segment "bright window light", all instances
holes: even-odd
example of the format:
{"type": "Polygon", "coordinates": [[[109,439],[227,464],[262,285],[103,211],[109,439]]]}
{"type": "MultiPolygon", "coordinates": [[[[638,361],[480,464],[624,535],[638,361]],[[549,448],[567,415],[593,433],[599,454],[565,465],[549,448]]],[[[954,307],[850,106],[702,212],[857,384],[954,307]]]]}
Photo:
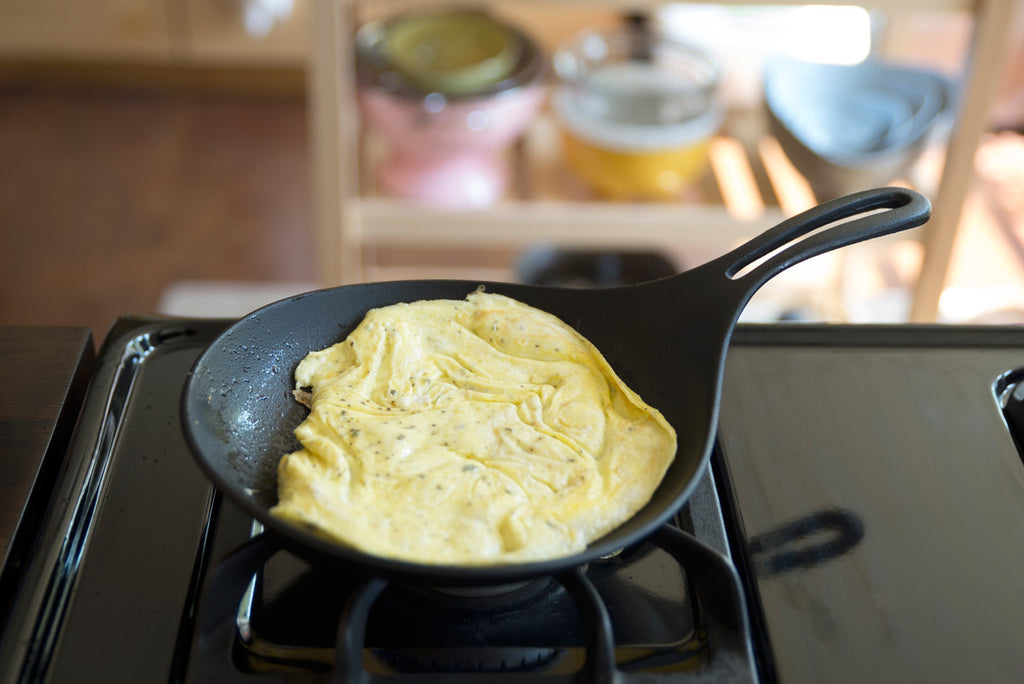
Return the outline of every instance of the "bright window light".
{"type": "Polygon", "coordinates": [[[733,103],[755,102],[760,96],[761,67],[764,61],[772,56],[787,56],[807,61],[840,64],[856,64],[868,58],[872,45],[872,23],[870,13],[862,7],[810,5],[803,6],[735,5],[672,3],[660,7],[654,17],[659,29],[678,39],[698,46],[717,58],[723,69],[723,91],[733,103]]]}

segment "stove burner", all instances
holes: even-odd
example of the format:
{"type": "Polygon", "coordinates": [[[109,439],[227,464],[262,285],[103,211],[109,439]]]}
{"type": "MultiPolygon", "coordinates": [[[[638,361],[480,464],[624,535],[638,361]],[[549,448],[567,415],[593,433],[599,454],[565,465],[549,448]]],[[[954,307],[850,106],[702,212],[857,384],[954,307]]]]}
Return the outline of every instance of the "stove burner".
{"type": "Polygon", "coordinates": [[[522,672],[598,681],[608,672],[686,671],[712,666],[723,657],[749,656],[745,639],[745,618],[737,585],[722,581],[721,572],[733,573],[727,561],[680,530],[666,524],[650,541],[609,558],[558,576],[490,587],[422,587],[369,579],[310,564],[284,551],[264,535],[255,537],[216,568],[207,584],[191,660],[206,682],[228,677],[228,671],[329,674],[339,681],[373,681],[393,675],[493,676],[522,672]],[[727,614],[703,624],[699,612],[727,614]]]}
{"type": "Polygon", "coordinates": [[[381,661],[395,672],[408,673],[468,673],[472,672],[493,673],[537,671],[550,666],[558,660],[562,653],[558,648],[485,649],[463,648],[451,648],[449,649],[407,649],[382,651],[378,655],[381,661]]]}
{"type": "Polygon", "coordinates": [[[452,610],[468,613],[490,613],[521,608],[528,604],[543,600],[550,592],[560,590],[560,585],[549,576],[520,582],[496,585],[419,587],[412,585],[402,585],[394,589],[403,593],[408,602],[421,604],[435,611],[447,611],[452,610]]]}

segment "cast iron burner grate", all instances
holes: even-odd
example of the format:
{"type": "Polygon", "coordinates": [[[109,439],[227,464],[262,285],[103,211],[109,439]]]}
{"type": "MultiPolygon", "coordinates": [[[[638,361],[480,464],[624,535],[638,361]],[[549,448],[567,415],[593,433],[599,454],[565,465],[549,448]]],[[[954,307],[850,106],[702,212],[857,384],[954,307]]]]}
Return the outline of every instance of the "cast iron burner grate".
{"type": "Polygon", "coordinates": [[[677,527],[667,524],[648,541],[615,556],[556,576],[501,587],[460,589],[411,586],[310,564],[286,551],[272,534],[259,532],[212,569],[202,593],[200,612],[188,668],[188,682],[223,682],[258,673],[260,681],[416,682],[541,681],[620,682],[652,672],[713,674],[725,681],[751,681],[752,663],[747,637],[747,620],[735,571],[722,556],[677,527]]]}

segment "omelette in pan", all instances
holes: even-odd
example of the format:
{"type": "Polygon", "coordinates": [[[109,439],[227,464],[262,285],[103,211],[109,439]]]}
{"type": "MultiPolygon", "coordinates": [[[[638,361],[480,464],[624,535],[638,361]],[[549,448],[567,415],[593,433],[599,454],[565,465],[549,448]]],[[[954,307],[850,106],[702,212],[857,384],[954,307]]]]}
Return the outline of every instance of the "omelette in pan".
{"type": "Polygon", "coordinates": [[[480,565],[548,560],[574,554],[633,516],[651,497],[676,453],[676,434],[666,419],[620,380],[596,348],[560,319],[507,297],[478,291],[461,300],[430,300],[396,304],[372,310],[344,341],[305,356],[295,371],[296,395],[311,411],[295,432],[302,448],[281,458],[278,468],[278,500],[272,514],[303,524],[338,542],[378,556],[429,564],[480,565]]]}

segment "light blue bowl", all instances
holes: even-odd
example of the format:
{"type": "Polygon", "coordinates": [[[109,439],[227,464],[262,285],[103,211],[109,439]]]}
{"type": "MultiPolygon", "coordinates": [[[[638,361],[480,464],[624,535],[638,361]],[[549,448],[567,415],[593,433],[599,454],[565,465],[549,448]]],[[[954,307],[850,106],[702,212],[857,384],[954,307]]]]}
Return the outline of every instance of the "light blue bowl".
{"type": "Polygon", "coordinates": [[[952,99],[952,85],[946,77],[932,71],[874,61],[851,66],[813,63],[778,57],[766,63],[764,74],[764,98],[771,130],[794,165],[806,178],[820,200],[886,184],[906,175],[949,112],[952,99]]]}

